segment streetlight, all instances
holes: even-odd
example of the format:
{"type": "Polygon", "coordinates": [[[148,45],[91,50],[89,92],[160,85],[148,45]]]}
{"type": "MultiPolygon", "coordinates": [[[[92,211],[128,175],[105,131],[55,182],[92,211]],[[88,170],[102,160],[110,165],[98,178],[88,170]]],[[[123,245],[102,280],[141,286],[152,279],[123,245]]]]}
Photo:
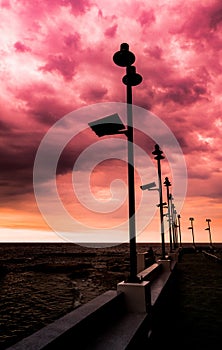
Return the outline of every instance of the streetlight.
{"type": "Polygon", "coordinates": [[[171,185],[170,181],[169,181],[168,177],[165,177],[164,185],[166,186],[167,192],[167,198],[168,212],[168,216],[169,230],[170,246],[170,251],[171,253],[173,249],[172,246],[172,239],[171,222],[170,203],[170,199],[169,188],[171,185]]]}
{"type": "Polygon", "coordinates": [[[91,129],[95,132],[97,136],[101,137],[107,135],[124,134],[128,133],[117,113],[114,114],[110,115],[95,121],[88,123],[91,129]]]}
{"type": "Polygon", "coordinates": [[[175,250],[177,246],[177,229],[176,216],[177,212],[176,212],[174,203],[173,202],[173,198],[172,194],[169,194],[170,205],[171,219],[172,236],[173,244],[175,250]]]}
{"type": "Polygon", "coordinates": [[[178,229],[177,220],[177,212],[175,208],[175,206],[173,203],[173,224],[174,238],[175,236],[174,240],[175,244],[174,246],[175,250],[178,246],[178,232],[177,227],[178,229]]]}
{"type": "Polygon", "coordinates": [[[170,220],[171,228],[172,238],[174,249],[175,247],[175,237],[174,230],[173,221],[173,217],[174,213],[173,215],[174,210],[173,197],[171,193],[169,195],[169,199],[170,207],[169,205],[170,211],[170,220]]]}
{"type": "Polygon", "coordinates": [[[192,233],[193,245],[196,250],[196,247],[194,239],[194,231],[193,224],[194,218],[192,217],[189,218],[191,225],[192,226],[188,227],[189,230],[190,228],[192,233]]]}
{"type": "Polygon", "coordinates": [[[178,221],[179,234],[180,246],[181,248],[182,246],[181,231],[181,222],[180,224],[181,215],[179,214],[177,215],[178,221]]]}
{"type": "Polygon", "coordinates": [[[126,43],[122,43],[120,46],[120,51],[117,51],[113,56],[113,60],[115,64],[121,67],[126,67],[126,75],[122,78],[122,82],[126,85],[127,105],[127,126],[128,148],[128,185],[129,207],[129,225],[130,247],[130,273],[129,282],[138,282],[137,273],[137,264],[136,241],[136,236],[135,213],[135,194],[134,171],[134,159],[133,128],[132,98],[132,86],[138,86],[142,81],[142,76],[136,73],[136,67],[131,65],[135,62],[135,55],[129,51],[129,45],[126,43]]]}
{"type": "Polygon", "coordinates": [[[155,145],[155,150],[151,153],[156,156],[153,158],[157,160],[158,172],[159,190],[159,198],[160,202],[158,206],[159,206],[160,210],[160,220],[161,232],[162,250],[162,259],[166,259],[165,248],[164,229],[164,224],[163,217],[164,219],[163,210],[163,206],[167,203],[163,203],[162,192],[162,187],[161,172],[161,168],[160,161],[165,158],[162,154],[163,153],[160,149],[158,144],[155,145]]]}
{"type": "Polygon", "coordinates": [[[118,134],[126,134],[128,141],[128,186],[129,208],[129,227],[130,249],[130,275],[128,279],[129,282],[139,282],[137,275],[137,263],[136,240],[135,208],[135,195],[134,172],[134,155],[133,132],[133,124],[132,101],[132,86],[138,86],[142,81],[142,76],[136,72],[136,67],[131,65],[135,62],[135,55],[129,51],[129,45],[126,43],[122,43],[120,47],[120,51],[116,52],[113,56],[114,63],[121,67],[126,67],[126,75],[122,78],[122,82],[126,85],[127,105],[127,128],[123,125],[117,113],[116,114],[103,118],[96,122],[89,123],[89,125],[96,133],[100,137],[105,135],[118,134]]]}
{"type": "Polygon", "coordinates": [[[211,219],[206,219],[207,224],[208,222],[208,227],[204,230],[208,230],[209,232],[210,247],[213,249],[213,247],[211,235],[211,230],[210,225],[211,219]]]}
{"type": "Polygon", "coordinates": [[[157,183],[153,182],[145,185],[143,185],[139,187],[143,190],[147,190],[152,191],[150,190],[155,190],[159,191],[159,189],[157,188],[153,188],[156,187],[156,184],[157,183]]]}

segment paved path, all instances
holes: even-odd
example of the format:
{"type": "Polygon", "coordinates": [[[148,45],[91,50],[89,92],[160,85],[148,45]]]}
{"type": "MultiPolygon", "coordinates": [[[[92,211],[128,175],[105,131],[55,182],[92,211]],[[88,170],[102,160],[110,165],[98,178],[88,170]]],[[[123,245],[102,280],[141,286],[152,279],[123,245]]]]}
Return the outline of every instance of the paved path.
{"type": "Polygon", "coordinates": [[[193,349],[222,349],[222,266],[211,260],[204,257],[200,251],[199,253],[193,254],[183,253],[181,262],[178,263],[174,280],[172,282],[171,292],[166,297],[162,299],[158,306],[153,320],[154,328],[149,349],[163,348],[164,350],[169,349],[185,349],[192,346],[193,349]]]}

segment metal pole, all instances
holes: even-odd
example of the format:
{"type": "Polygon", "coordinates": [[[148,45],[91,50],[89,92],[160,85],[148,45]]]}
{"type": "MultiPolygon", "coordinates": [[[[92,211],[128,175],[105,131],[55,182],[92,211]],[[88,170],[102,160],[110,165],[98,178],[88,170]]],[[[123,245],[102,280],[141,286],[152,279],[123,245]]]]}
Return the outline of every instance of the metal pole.
{"type": "Polygon", "coordinates": [[[212,248],[212,240],[210,227],[210,223],[208,221],[209,230],[210,244],[212,248]]]}
{"type": "Polygon", "coordinates": [[[177,217],[178,217],[178,223],[179,231],[179,235],[180,247],[182,247],[181,231],[181,226],[180,219],[181,217],[179,213],[177,217]]]}
{"type": "Polygon", "coordinates": [[[196,247],[194,237],[194,232],[193,223],[194,219],[192,218],[190,218],[191,226],[192,237],[193,243],[194,248],[196,249],[196,247]]]}
{"type": "Polygon", "coordinates": [[[133,132],[133,124],[132,101],[132,86],[139,85],[142,81],[142,76],[136,73],[136,67],[131,65],[135,62],[135,55],[129,51],[129,45],[126,43],[122,43],[120,47],[120,51],[116,52],[113,57],[114,63],[121,67],[126,67],[126,75],[122,78],[122,82],[126,85],[127,103],[127,127],[128,149],[128,189],[129,211],[129,227],[130,249],[130,271],[129,282],[138,282],[139,280],[137,276],[137,263],[136,240],[136,234],[135,211],[135,195],[134,172],[134,155],[133,132]]]}
{"type": "Polygon", "coordinates": [[[206,220],[208,223],[209,238],[210,242],[210,247],[213,248],[212,240],[211,233],[210,224],[211,220],[210,219],[206,219],[206,220]]]}
{"type": "Polygon", "coordinates": [[[172,203],[173,197],[171,193],[170,196],[170,201],[171,217],[171,224],[172,232],[173,246],[174,250],[176,248],[175,235],[174,219],[174,206],[173,201],[172,203]]]}
{"type": "Polygon", "coordinates": [[[191,221],[192,232],[193,244],[195,247],[194,234],[193,225],[193,221],[191,221]]]}
{"type": "Polygon", "coordinates": [[[163,205],[162,190],[161,173],[160,159],[158,159],[158,170],[159,186],[160,204],[160,213],[161,229],[162,247],[162,258],[165,259],[165,245],[164,228],[164,224],[163,217],[164,219],[163,212],[163,205]]]}
{"type": "Polygon", "coordinates": [[[170,251],[171,253],[173,249],[172,246],[172,236],[171,225],[171,221],[170,208],[169,193],[169,187],[167,187],[167,194],[168,210],[168,216],[169,226],[169,230],[170,246],[170,251]]]}
{"type": "Polygon", "coordinates": [[[130,247],[130,274],[129,281],[134,282],[137,280],[137,263],[136,240],[136,234],[135,211],[135,191],[134,176],[135,178],[134,171],[134,163],[133,130],[133,125],[132,102],[132,86],[128,84],[126,87],[127,93],[127,122],[128,128],[127,126],[128,144],[128,183],[129,205],[129,225],[130,247]]]}
{"type": "Polygon", "coordinates": [[[168,211],[168,215],[169,231],[170,247],[170,251],[171,253],[173,249],[172,246],[172,238],[171,221],[171,216],[170,205],[170,201],[169,186],[171,186],[171,184],[167,176],[165,179],[164,185],[165,184],[167,191],[167,199],[168,211]]]}
{"type": "Polygon", "coordinates": [[[153,159],[156,159],[157,161],[158,173],[159,191],[159,196],[160,204],[159,202],[160,214],[160,218],[161,234],[162,252],[162,259],[166,259],[165,246],[164,228],[164,224],[163,217],[164,219],[163,210],[163,204],[162,189],[161,170],[160,160],[166,158],[161,154],[164,153],[160,150],[159,145],[156,144],[155,146],[155,150],[151,153],[157,156],[153,159]]]}
{"type": "Polygon", "coordinates": [[[177,217],[177,212],[174,208],[174,223],[175,239],[175,248],[179,247],[178,246],[178,232],[177,217]]]}

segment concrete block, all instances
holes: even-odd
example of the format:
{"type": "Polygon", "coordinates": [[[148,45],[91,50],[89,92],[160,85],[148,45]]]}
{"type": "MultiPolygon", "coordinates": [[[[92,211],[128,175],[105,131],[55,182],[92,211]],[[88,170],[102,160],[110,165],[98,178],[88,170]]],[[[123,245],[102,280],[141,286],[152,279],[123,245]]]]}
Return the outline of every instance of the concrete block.
{"type": "Polygon", "coordinates": [[[137,253],[137,273],[138,273],[144,270],[145,268],[145,261],[147,254],[147,252],[143,252],[145,253],[137,253]]]}
{"type": "Polygon", "coordinates": [[[157,262],[157,263],[162,265],[163,272],[167,272],[171,271],[171,266],[172,260],[170,259],[159,259],[157,262]]]}
{"type": "Polygon", "coordinates": [[[118,283],[117,287],[117,291],[120,292],[120,291],[124,293],[125,295],[126,306],[128,311],[131,312],[148,313],[151,306],[150,281],[143,281],[139,283],[134,283],[124,282],[125,281],[118,283]]]}

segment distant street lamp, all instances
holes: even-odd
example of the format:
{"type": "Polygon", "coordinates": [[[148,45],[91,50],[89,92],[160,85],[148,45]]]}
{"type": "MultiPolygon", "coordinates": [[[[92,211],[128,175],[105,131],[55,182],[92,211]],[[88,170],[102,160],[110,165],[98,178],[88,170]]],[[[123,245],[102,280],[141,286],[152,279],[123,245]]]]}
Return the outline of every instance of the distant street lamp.
{"type": "Polygon", "coordinates": [[[174,206],[175,208],[173,201],[173,197],[171,193],[169,195],[170,211],[170,216],[171,220],[170,221],[171,226],[171,230],[173,245],[174,250],[176,247],[176,241],[175,234],[174,217],[174,206]]]}
{"type": "Polygon", "coordinates": [[[194,248],[196,249],[196,247],[194,237],[194,229],[193,224],[194,218],[192,217],[189,218],[191,225],[191,226],[187,228],[191,230],[193,243],[194,248]]]}
{"type": "Polygon", "coordinates": [[[211,234],[211,230],[210,225],[211,219],[206,219],[207,224],[208,222],[208,227],[204,230],[208,230],[209,232],[210,247],[213,249],[212,239],[211,234]]]}
{"type": "Polygon", "coordinates": [[[163,203],[162,190],[161,168],[161,166],[160,161],[165,158],[162,154],[163,153],[160,149],[158,144],[155,145],[155,150],[151,153],[156,156],[153,158],[157,160],[158,173],[159,189],[159,205],[158,205],[160,209],[160,218],[161,234],[162,252],[162,259],[166,259],[165,246],[164,227],[164,220],[163,222],[164,217],[163,210],[163,206],[167,203],[163,203]]]}
{"type": "Polygon", "coordinates": [[[177,215],[178,221],[179,235],[180,247],[182,247],[182,243],[181,232],[181,222],[180,224],[181,215],[179,214],[177,215]]]}
{"type": "Polygon", "coordinates": [[[176,249],[178,246],[178,232],[177,217],[177,212],[175,208],[175,206],[173,203],[173,230],[174,234],[173,232],[174,236],[174,248],[176,249]]]}
{"type": "Polygon", "coordinates": [[[166,186],[167,192],[167,198],[168,214],[169,231],[170,245],[170,252],[174,251],[173,250],[172,243],[172,238],[171,221],[171,214],[170,201],[170,197],[169,188],[171,185],[170,181],[169,181],[168,177],[165,177],[164,185],[166,186]]]}
{"type": "Polygon", "coordinates": [[[128,279],[129,282],[139,282],[137,275],[137,263],[136,240],[135,208],[135,195],[134,172],[134,155],[133,132],[133,124],[132,101],[132,86],[138,86],[142,81],[142,76],[136,73],[136,67],[131,65],[135,62],[135,55],[129,51],[129,45],[126,43],[122,43],[120,47],[120,51],[116,52],[113,56],[114,63],[121,67],[126,67],[126,75],[122,78],[122,82],[126,85],[127,105],[127,129],[122,123],[117,113],[104,118],[103,118],[96,122],[89,123],[89,125],[98,136],[101,136],[115,134],[126,134],[128,141],[128,187],[129,209],[129,228],[130,250],[130,275],[128,279]]]}

